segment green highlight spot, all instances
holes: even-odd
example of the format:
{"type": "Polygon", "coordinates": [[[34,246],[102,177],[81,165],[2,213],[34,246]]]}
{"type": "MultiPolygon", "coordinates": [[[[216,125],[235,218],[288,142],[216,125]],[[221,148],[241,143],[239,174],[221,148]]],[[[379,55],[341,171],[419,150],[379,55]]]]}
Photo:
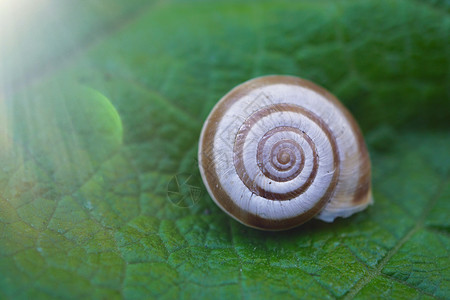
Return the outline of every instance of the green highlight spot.
{"type": "MultiPolygon", "coordinates": [[[[10,121],[12,125],[8,133],[14,143],[11,151],[21,154],[16,164],[24,164],[24,160],[29,160],[34,167],[49,177],[57,185],[57,193],[64,194],[72,191],[85,183],[100,165],[111,157],[122,145],[123,129],[121,119],[115,108],[108,99],[96,90],[69,82],[56,82],[47,83],[37,88],[23,92],[12,99],[10,105],[11,114],[10,121]]],[[[30,185],[39,186],[43,184],[40,175],[30,185]]],[[[45,194],[47,189],[33,194],[45,194]]]]}

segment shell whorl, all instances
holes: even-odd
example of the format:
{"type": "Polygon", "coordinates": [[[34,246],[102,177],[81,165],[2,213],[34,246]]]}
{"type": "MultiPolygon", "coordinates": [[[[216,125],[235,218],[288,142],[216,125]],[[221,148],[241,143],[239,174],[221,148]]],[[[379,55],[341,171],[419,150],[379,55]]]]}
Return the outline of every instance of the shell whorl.
{"type": "Polygon", "coordinates": [[[294,199],[305,193],[314,182],[317,177],[329,177],[325,180],[332,190],[337,182],[339,163],[336,142],[329,128],[313,113],[297,105],[282,103],[264,106],[256,111],[246,120],[237,133],[233,151],[234,155],[234,164],[237,174],[248,189],[257,196],[267,199],[280,201],[294,199]],[[308,131],[314,132],[316,139],[314,140],[309,136],[308,131]],[[321,143],[320,148],[315,142],[321,143]],[[256,154],[252,151],[256,148],[256,154]],[[309,130],[305,131],[307,126],[309,130]]]}
{"type": "Polygon", "coordinates": [[[199,160],[201,174],[209,193],[217,204],[235,219],[251,227],[269,230],[279,230],[294,227],[316,216],[329,222],[337,216],[346,216],[363,209],[371,202],[370,187],[370,163],[365,145],[358,127],[348,111],[328,92],[308,81],[288,76],[267,76],[254,79],[242,84],[223,97],[213,110],[204,125],[200,141],[199,160]]]}

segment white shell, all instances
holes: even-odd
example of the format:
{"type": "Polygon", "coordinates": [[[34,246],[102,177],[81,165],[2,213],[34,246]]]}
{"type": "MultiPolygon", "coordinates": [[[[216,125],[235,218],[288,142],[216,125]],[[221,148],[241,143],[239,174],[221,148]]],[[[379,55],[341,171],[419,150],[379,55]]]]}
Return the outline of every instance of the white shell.
{"type": "Polygon", "coordinates": [[[337,217],[347,217],[366,208],[372,201],[370,182],[370,160],[360,130],[350,114],[335,97],[322,88],[308,81],[299,78],[287,76],[266,76],[247,81],[226,94],[214,108],[205,123],[201,135],[199,147],[199,168],[207,190],[217,205],[234,218],[247,226],[268,230],[281,230],[291,228],[301,224],[314,216],[329,223],[337,217]]]}

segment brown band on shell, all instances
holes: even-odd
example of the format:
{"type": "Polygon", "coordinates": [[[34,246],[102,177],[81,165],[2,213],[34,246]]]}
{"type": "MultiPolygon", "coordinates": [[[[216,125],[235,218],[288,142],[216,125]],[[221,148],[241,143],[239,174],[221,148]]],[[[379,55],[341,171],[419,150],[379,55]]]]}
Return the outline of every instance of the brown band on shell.
{"type": "Polygon", "coordinates": [[[363,164],[360,167],[360,176],[357,187],[354,193],[352,203],[357,204],[362,204],[371,201],[371,182],[370,161],[368,155],[362,155],[363,164]]]}

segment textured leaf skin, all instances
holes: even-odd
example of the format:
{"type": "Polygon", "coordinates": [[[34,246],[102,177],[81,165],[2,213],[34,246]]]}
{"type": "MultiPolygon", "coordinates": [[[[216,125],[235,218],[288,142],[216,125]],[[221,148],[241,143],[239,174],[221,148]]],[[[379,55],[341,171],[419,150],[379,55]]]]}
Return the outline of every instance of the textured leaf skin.
{"type": "MultiPolygon", "coordinates": [[[[149,2],[136,0],[131,2],[105,1],[77,4],[68,1],[55,4],[60,14],[50,14],[44,9],[29,18],[29,28],[16,35],[21,44],[7,44],[0,53],[0,75],[0,299],[78,299],[207,298],[360,299],[377,298],[416,299],[450,298],[450,180],[449,88],[450,84],[449,7],[446,1],[381,0],[345,1],[182,1],[149,2]],[[189,174],[191,184],[204,190],[196,164],[197,143],[202,123],[217,100],[234,86],[250,78],[269,74],[290,74],[310,79],[335,93],[353,113],[365,135],[372,158],[375,205],[357,215],[328,224],[315,220],[288,232],[267,233],[247,228],[226,216],[202,190],[193,203],[173,204],[167,196],[167,189],[176,174],[189,174]]],[[[1,41],[10,41],[6,30],[0,31],[1,41]]]]}

